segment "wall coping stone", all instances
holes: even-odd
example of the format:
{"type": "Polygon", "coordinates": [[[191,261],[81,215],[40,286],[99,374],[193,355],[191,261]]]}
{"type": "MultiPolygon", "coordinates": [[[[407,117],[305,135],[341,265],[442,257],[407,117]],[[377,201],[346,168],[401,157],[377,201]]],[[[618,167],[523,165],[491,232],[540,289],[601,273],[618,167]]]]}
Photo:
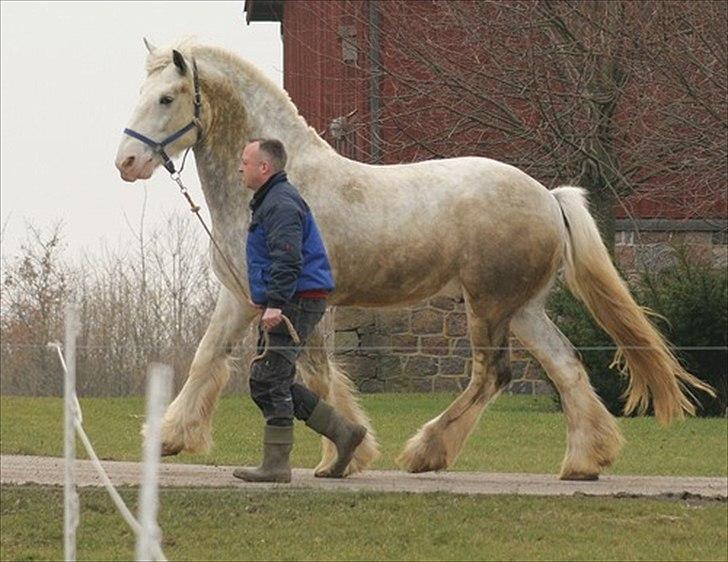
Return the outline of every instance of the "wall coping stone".
{"type": "Polygon", "coordinates": [[[724,219],[690,219],[686,220],[670,219],[617,219],[615,222],[615,231],[619,232],[651,231],[670,231],[674,232],[681,231],[697,231],[720,232],[728,229],[728,220],[724,219]]]}

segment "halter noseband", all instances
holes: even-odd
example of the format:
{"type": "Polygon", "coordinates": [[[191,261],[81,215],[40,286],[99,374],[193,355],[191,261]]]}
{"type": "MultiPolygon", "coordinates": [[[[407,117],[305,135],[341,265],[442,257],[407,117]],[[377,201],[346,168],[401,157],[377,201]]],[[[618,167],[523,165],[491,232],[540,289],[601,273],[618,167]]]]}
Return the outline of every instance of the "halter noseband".
{"type": "Polygon", "coordinates": [[[161,157],[164,166],[170,174],[174,175],[176,172],[174,164],[165,151],[165,146],[172,143],[192,129],[196,128],[198,132],[198,143],[202,133],[202,128],[200,123],[201,101],[196,61],[193,57],[192,63],[193,71],[194,93],[194,117],[191,122],[181,129],[169,136],[161,142],[157,142],[129,128],[124,128],[124,133],[144,143],[152,148],[155,153],[161,157]]]}

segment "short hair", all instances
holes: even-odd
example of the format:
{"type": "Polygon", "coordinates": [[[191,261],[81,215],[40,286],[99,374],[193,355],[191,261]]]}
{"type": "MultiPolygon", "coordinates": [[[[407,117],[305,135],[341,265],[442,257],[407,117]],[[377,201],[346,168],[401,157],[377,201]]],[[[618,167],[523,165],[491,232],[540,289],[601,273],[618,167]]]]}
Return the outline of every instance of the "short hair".
{"type": "Polygon", "coordinates": [[[273,139],[256,138],[250,140],[249,143],[259,142],[259,150],[263,151],[269,158],[272,166],[276,172],[284,170],[287,162],[287,154],[283,144],[279,139],[273,139]]]}

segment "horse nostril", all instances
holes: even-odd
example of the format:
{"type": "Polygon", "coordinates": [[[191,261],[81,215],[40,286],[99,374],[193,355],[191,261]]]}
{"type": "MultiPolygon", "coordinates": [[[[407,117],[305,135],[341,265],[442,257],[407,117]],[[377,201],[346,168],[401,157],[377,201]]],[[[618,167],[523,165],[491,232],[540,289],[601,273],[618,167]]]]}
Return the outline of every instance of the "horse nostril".
{"type": "Polygon", "coordinates": [[[134,156],[130,156],[123,162],[122,167],[124,170],[128,169],[134,164],[135,158],[134,156]]]}

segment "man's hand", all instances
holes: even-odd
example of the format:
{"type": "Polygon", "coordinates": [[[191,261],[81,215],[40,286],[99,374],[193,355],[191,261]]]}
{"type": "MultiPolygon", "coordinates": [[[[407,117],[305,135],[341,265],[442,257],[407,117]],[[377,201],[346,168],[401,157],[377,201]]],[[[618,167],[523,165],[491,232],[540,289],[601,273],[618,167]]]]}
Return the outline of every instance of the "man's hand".
{"type": "Polygon", "coordinates": [[[267,308],[264,312],[261,321],[265,330],[269,331],[277,325],[282,321],[282,310],[275,308],[267,308]]]}

